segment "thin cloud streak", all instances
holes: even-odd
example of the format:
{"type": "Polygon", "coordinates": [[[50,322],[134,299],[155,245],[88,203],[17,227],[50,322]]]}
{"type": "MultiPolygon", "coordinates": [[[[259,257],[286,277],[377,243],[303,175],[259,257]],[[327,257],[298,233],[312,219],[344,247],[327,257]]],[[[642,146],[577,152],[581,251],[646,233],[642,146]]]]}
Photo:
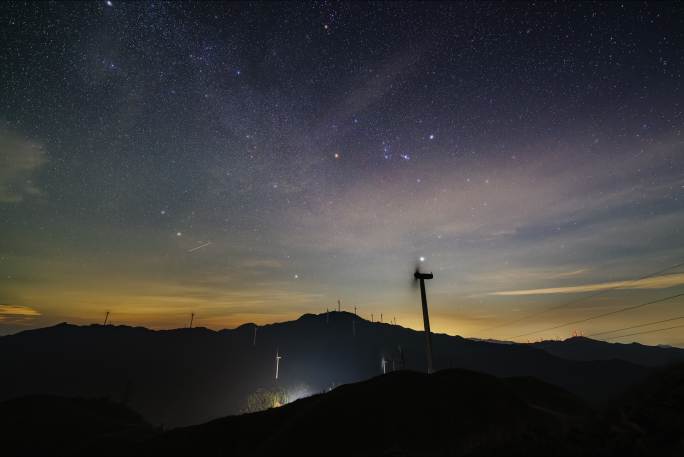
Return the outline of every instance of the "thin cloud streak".
{"type": "Polygon", "coordinates": [[[489,293],[488,295],[501,296],[545,295],[552,294],[569,294],[591,292],[617,288],[624,289],[658,289],[674,287],[684,284],[684,272],[677,274],[667,275],[636,281],[619,281],[589,284],[575,286],[520,290],[502,291],[489,293]]]}

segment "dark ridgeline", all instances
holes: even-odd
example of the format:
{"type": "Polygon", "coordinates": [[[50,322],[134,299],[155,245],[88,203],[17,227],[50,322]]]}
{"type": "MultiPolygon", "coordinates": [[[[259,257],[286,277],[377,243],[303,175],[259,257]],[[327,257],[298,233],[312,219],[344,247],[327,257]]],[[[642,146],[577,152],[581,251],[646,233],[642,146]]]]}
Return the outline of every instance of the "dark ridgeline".
{"type": "Polygon", "coordinates": [[[601,411],[594,410],[568,392],[532,378],[502,378],[461,370],[444,370],[429,376],[421,373],[401,371],[352,385],[343,386],[329,393],[301,400],[285,407],[251,415],[224,418],[203,425],[175,430],[141,444],[134,452],[152,455],[182,455],[192,453],[242,455],[584,455],[680,455],[684,452],[684,398],[681,394],[684,383],[684,365],[678,365],[662,371],[621,397],[610,407],[601,411]]]}
{"type": "Polygon", "coordinates": [[[90,400],[47,397],[27,397],[0,403],[0,428],[3,432],[3,454],[10,455],[424,455],[682,455],[684,451],[684,395],[684,364],[658,371],[645,382],[630,390],[604,409],[594,409],[565,390],[529,377],[501,378],[464,370],[443,370],[430,375],[408,371],[399,371],[296,401],[282,407],[252,414],[227,417],[199,425],[167,431],[149,425],[124,406],[105,400],[90,400]]]}
{"type": "Polygon", "coordinates": [[[664,366],[682,361],[682,349],[673,347],[661,346],[654,347],[635,343],[629,344],[610,343],[595,340],[585,337],[578,336],[562,341],[554,340],[538,342],[531,344],[535,347],[562,358],[573,360],[600,360],[621,359],[637,364],[651,367],[664,366]]]}
{"type": "MultiPolygon", "coordinates": [[[[319,393],[339,385],[368,379],[382,373],[381,359],[386,358],[388,370],[399,367],[422,372],[427,370],[424,333],[385,323],[371,323],[345,311],[317,315],[308,314],[294,321],[260,327],[255,345],[255,325],[247,324],[232,330],[213,331],[199,327],[165,331],[152,331],[144,328],[106,325],[76,326],[63,324],[0,338],[0,360],[5,375],[0,378],[0,400],[31,394],[47,394],[90,397],[108,397],[118,401],[122,400],[153,424],[168,426],[189,425],[246,411],[247,399],[258,390],[275,388],[273,354],[287,355],[279,369],[278,387],[288,392],[319,393]]],[[[632,362],[627,354],[644,349],[639,345],[618,345],[596,342],[610,356],[595,357],[605,360],[571,360],[530,345],[504,344],[476,341],[440,334],[432,334],[435,369],[460,368],[501,376],[530,376],[566,389],[592,404],[609,401],[644,379],[654,369],[632,362]]],[[[663,361],[684,360],[684,351],[679,349],[649,348],[658,353],[668,353],[663,361]]]]}

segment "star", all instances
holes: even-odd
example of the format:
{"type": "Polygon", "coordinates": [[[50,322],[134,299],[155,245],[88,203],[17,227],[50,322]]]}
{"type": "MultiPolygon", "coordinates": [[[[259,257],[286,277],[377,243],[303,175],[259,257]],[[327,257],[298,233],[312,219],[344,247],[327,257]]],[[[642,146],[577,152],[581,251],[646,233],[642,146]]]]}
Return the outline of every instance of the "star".
{"type": "MultiPolygon", "coordinates": [[[[48,3],[18,4],[0,15],[9,30],[0,88],[3,95],[0,135],[0,214],[11,211],[1,235],[12,245],[50,244],[49,256],[71,249],[70,236],[93,233],[112,224],[124,237],[81,236],[73,260],[75,268],[94,251],[116,253],[102,258],[111,265],[85,272],[92,279],[118,266],[118,255],[135,261],[150,254],[168,282],[228,275],[230,284],[207,281],[219,306],[224,287],[249,290],[251,274],[258,273],[263,296],[277,296],[265,314],[298,300],[279,291],[285,280],[291,289],[310,288],[308,298],[327,288],[368,302],[384,303],[395,291],[372,285],[419,265],[445,269],[434,285],[456,283],[467,268],[471,290],[454,289],[454,301],[462,293],[485,298],[489,306],[506,302],[489,292],[507,287],[503,261],[511,257],[510,272],[550,268],[530,289],[565,281],[561,273],[585,267],[588,272],[619,264],[626,280],[675,260],[684,225],[684,156],[677,153],[682,137],[681,35],[669,15],[680,18],[682,9],[662,1],[615,8],[599,3],[539,8],[521,4],[511,10],[479,4],[402,4],[400,9],[359,2],[351,8],[333,2],[241,5],[238,15],[229,14],[218,4],[144,3],[97,0],[93,11],[81,2],[53,8],[48,3]],[[201,246],[197,238],[213,241],[187,261],[165,267],[169,257],[201,246]],[[473,30],[468,18],[480,16],[493,34],[473,30]],[[357,284],[348,272],[356,269],[370,281],[357,284]],[[649,264],[638,261],[633,244],[638,242],[649,264]],[[48,34],[57,24],[68,24],[69,33],[48,34]],[[599,93],[617,102],[616,109],[606,109],[599,93]],[[626,25],[641,17],[639,36],[626,25]],[[431,43],[413,44],[415,30],[431,43]],[[304,281],[295,268],[317,273],[304,281]],[[566,12],[559,21],[551,20],[557,8],[566,12]],[[515,66],[515,72],[500,71],[501,63],[515,66]],[[568,258],[557,256],[561,241],[568,258]]],[[[0,279],[30,260],[42,274],[62,275],[37,258],[0,259],[0,279]]],[[[155,283],[159,272],[141,268],[131,272],[155,283]]],[[[71,286],[51,289],[55,281],[39,282],[45,297],[71,286]]],[[[121,289],[113,280],[112,285],[107,301],[119,301],[121,289]]],[[[395,304],[415,311],[415,296],[395,304]]],[[[32,294],[29,283],[17,286],[17,296],[32,294]]],[[[315,311],[317,298],[297,305],[315,311]]],[[[77,310],[57,310],[49,319],[77,310]]],[[[145,324],[162,325],[152,316],[145,324]]]]}

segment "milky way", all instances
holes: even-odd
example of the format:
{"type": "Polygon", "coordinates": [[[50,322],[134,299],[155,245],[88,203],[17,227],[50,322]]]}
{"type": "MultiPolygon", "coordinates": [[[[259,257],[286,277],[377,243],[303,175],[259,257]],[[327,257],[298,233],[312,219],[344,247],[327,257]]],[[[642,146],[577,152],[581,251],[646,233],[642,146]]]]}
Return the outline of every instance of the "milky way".
{"type": "MultiPolygon", "coordinates": [[[[682,70],[684,66],[684,8],[676,3],[331,3],[199,3],[111,2],[1,3],[0,16],[0,330],[4,333],[65,320],[84,323],[100,321],[108,309],[115,323],[177,328],[195,311],[197,325],[219,328],[250,321],[264,324],[330,308],[358,306],[360,315],[396,316],[398,324],[420,328],[420,307],[410,274],[416,263],[436,274],[427,287],[436,331],[503,339],[684,292],[684,267],[635,283],[626,282],[684,262],[684,162],[682,70]]],[[[537,338],[604,331],[679,316],[684,300],[676,299],[531,336],[537,338]]],[[[683,332],[676,330],[637,336],[637,340],[684,345],[683,332]]]]}

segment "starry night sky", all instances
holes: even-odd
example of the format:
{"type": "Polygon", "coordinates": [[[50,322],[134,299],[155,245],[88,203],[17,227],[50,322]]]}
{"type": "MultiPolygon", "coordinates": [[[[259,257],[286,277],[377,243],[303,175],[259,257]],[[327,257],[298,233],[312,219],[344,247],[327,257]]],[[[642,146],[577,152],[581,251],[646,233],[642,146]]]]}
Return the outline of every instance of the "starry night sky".
{"type": "MultiPolygon", "coordinates": [[[[311,3],[153,3],[113,1],[1,3],[0,20],[0,334],[65,321],[84,323],[102,321],[108,309],[113,322],[163,328],[184,326],[191,312],[197,313],[196,324],[214,328],[279,321],[335,307],[339,298],[344,308],[421,329],[419,296],[410,279],[416,262],[436,276],[427,284],[434,330],[468,336],[506,338],[684,292],[684,266],[636,283],[619,284],[684,262],[684,92],[684,7],[674,3],[311,3]]],[[[585,334],[683,316],[684,296],[634,310],[521,338],[566,337],[576,330],[585,334]]],[[[684,345],[681,329],[634,336],[639,341],[684,345]]]]}

